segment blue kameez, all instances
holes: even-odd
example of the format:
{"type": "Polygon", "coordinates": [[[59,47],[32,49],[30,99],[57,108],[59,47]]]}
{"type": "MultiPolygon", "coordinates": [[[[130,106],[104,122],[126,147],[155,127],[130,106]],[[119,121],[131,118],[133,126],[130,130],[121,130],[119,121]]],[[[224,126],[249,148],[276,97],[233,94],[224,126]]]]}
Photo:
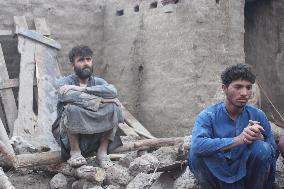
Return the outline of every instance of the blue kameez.
{"type": "Polygon", "coordinates": [[[269,189],[273,187],[275,176],[276,160],[278,156],[277,146],[271,131],[271,127],[263,111],[247,104],[238,116],[236,120],[231,119],[225,107],[225,104],[222,102],[207,108],[200,113],[197,118],[192,133],[192,144],[189,156],[189,165],[191,170],[200,182],[201,187],[208,189],[214,188],[227,189],[269,189]],[[250,144],[246,144],[240,145],[225,152],[221,151],[222,148],[234,143],[234,137],[238,136],[248,124],[249,120],[258,121],[265,131],[263,134],[266,140],[257,140],[250,144]]]}

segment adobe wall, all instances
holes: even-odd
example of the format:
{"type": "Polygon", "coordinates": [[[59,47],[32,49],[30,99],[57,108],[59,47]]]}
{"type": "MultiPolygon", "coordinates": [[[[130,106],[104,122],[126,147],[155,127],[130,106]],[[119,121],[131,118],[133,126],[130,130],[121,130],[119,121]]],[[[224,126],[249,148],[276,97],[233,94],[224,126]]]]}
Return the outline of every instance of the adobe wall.
{"type": "Polygon", "coordinates": [[[211,0],[180,0],[173,13],[164,13],[163,9],[159,3],[157,8],[150,9],[150,5],[153,1],[148,0],[140,1],[127,0],[123,1],[113,0],[107,0],[105,9],[104,42],[103,76],[118,87],[121,99],[129,109],[155,136],[179,136],[189,134],[195,117],[200,110],[213,102],[220,84],[219,74],[227,65],[238,63],[244,63],[243,43],[244,39],[244,2],[232,0],[221,1],[211,0]],[[114,12],[124,9],[124,15],[118,17],[114,12]],[[137,4],[140,8],[139,12],[134,12],[134,8],[137,4]]]}
{"type": "MultiPolygon", "coordinates": [[[[132,113],[156,136],[180,136],[189,134],[195,117],[200,110],[215,101],[218,95],[219,79],[220,72],[228,65],[244,62],[244,2],[233,0],[180,0],[173,9],[173,13],[165,13],[159,1],[156,8],[150,8],[150,4],[156,1],[150,0],[82,0],[78,1],[58,0],[51,1],[37,0],[12,0],[8,1],[0,1],[0,29],[13,29],[13,18],[14,14],[27,16],[30,27],[34,27],[31,21],[33,17],[45,17],[51,29],[53,38],[59,40],[63,47],[58,57],[63,75],[72,71],[67,63],[67,52],[75,44],[85,44],[90,46],[95,50],[96,68],[96,73],[116,85],[119,91],[119,98],[132,113]],[[120,16],[116,15],[117,10],[124,9],[124,14],[120,16]],[[134,12],[134,7],[139,5],[139,12],[134,12]]],[[[12,45],[14,49],[7,46],[7,53],[15,59],[8,61],[10,70],[18,70],[15,52],[16,45],[12,45]]]]}
{"type": "MultiPolygon", "coordinates": [[[[60,0],[47,1],[43,0],[10,0],[8,1],[0,0],[0,29],[5,30],[10,30],[14,29],[13,22],[13,16],[26,16],[30,30],[35,28],[33,21],[33,18],[38,17],[45,17],[47,24],[50,28],[52,35],[51,37],[59,41],[63,47],[58,56],[62,73],[66,74],[72,71],[68,59],[68,52],[72,46],[80,44],[87,44],[95,50],[96,60],[99,64],[102,60],[101,51],[103,46],[102,41],[103,37],[103,14],[104,4],[102,0],[82,0],[78,1],[60,0]]],[[[11,77],[17,77],[16,73],[18,73],[19,65],[17,64],[18,60],[13,60],[17,45],[9,39],[5,39],[11,44],[6,46],[4,54],[7,58],[8,68],[11,72],[11,77]]]]}
{"type": "Polygon", "coordinates": [[[284,100],[283,102],[284,95],[284,80],[283,76],[284,70],[284,11],[283,13],[284,6],[284,2],[280,0],[260,0],[251,3],[247,3],[245,10],[245,28],[246,32],[245,39],[245,44],[246,62],[254,67],[257,73],[259,82],[261,86],[262,98],[262,106],[269,118],[276,121],[284,126],[283,114],[284,110],[284,100]],[[278,111],[281,115],[280,117],[277,111],[278,111]]]}

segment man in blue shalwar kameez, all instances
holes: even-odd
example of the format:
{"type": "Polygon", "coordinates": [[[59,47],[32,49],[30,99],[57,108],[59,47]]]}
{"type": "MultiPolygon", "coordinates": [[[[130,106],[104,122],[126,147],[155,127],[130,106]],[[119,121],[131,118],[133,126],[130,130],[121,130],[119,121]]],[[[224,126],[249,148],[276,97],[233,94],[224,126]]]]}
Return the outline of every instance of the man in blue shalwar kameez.
{"type": "Polygon", "coordinates": [[[252,92],[252,85],[255,81],[255,76],[251,69],[251,67],[245,64],[237,64],[226,69],[221,75],[222,87],[226,97],[225,101],[206,108],[197,117],[192,133],[192,144],[189,156],[189,165],[191,170],[198,180],[202,189],[272,189],[274,184],[276,160],[278,156],[278,150],[274,138],[272,134],[271,127],[263,111],[247,104],[252,92]]]}

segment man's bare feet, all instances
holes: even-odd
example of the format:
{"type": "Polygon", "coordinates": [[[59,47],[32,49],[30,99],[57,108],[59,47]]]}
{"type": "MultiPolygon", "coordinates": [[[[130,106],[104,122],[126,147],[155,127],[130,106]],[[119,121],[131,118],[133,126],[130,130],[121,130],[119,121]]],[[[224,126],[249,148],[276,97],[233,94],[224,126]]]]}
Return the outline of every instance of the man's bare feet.
{"type": "Polygon", "coordinates": [[[102,168],[106,169],[114,165],[114,164],[110,159],[108,156],[103,156],[105,157],[96,157],[96,163],[102,168]]]}
{"type": "Polygon", "coordinates": [[[86,165],[87,163],[86,159],[82,156],[80,151],[75,151],[77,152],[70,152],[71,158],[70,156],[69,160],[67,160],[67,163],[72,167],[79,167],[83,165],[86,165]]]}

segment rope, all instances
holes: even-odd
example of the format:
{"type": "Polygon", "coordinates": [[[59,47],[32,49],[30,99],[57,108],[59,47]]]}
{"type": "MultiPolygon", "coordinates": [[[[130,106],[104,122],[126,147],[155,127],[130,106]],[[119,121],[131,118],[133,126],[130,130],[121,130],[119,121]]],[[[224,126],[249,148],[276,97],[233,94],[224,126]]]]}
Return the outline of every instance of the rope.
{"type": "Polygon", "coordinates": [[[284,118],[283,117],[276,107],[272,102],[263,88],[258,81],[257,83],[262,91],[264,95],[272,106],[277,113],[279,115],[283,122],[284,122],[284,118]]]}

